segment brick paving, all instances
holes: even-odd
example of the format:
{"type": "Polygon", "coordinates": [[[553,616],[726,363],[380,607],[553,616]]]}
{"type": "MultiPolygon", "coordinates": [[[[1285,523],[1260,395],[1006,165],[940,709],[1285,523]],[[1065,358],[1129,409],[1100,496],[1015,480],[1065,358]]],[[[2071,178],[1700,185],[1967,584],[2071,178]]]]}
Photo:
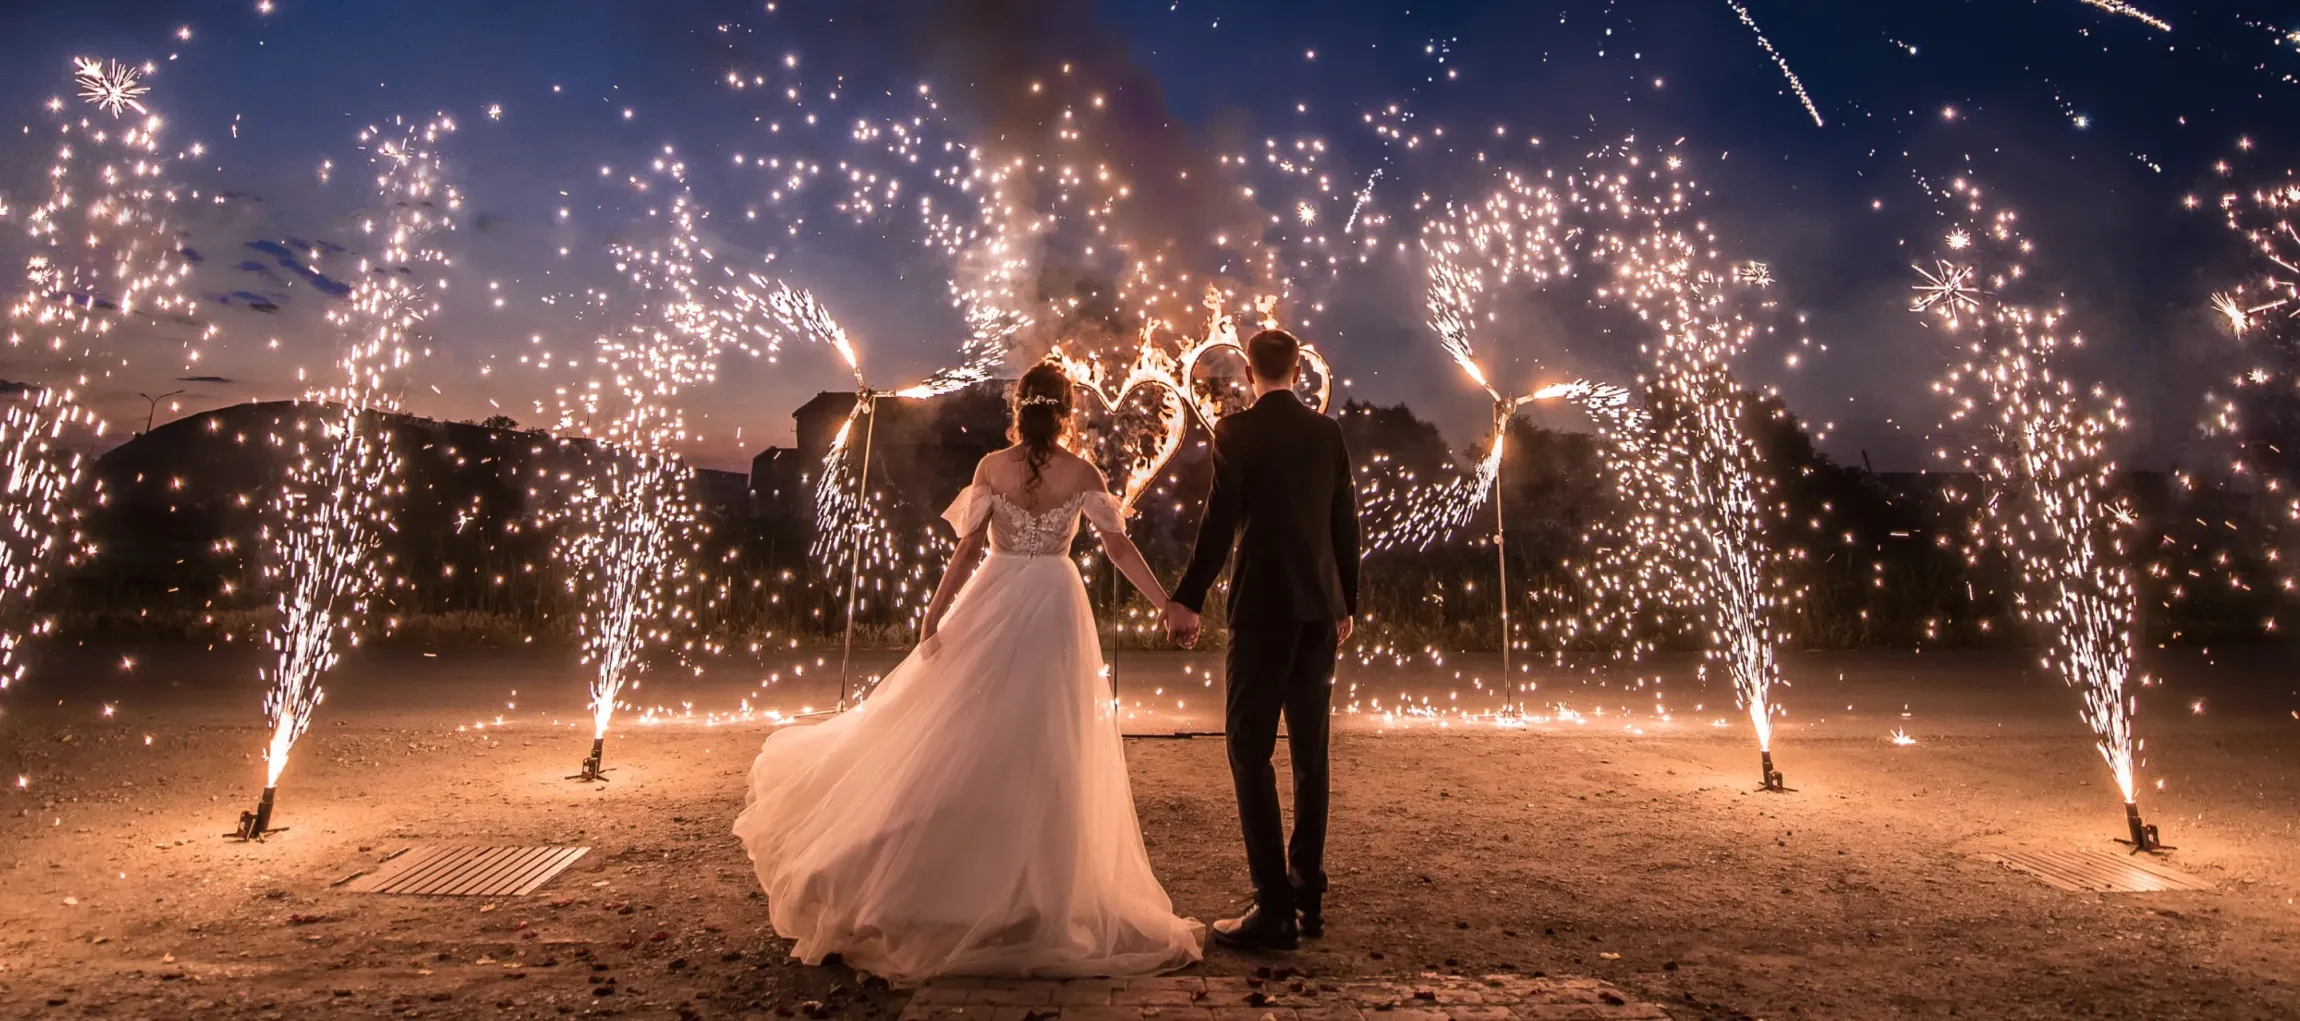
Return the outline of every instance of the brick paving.
{"type": "Polygon", "coordinates": [[[1610,985],[1593,979],[1499,975],[1483,978],[1425,975],[1410,979],[1350,979],[1182,977],[1048,981],[958,978],[936,980],[919,989],[901,1015],[901,1021],[1633,1021],[1667,1021],[1669,1015],[1658,1006],[1635,1002],[1610,985]]]}

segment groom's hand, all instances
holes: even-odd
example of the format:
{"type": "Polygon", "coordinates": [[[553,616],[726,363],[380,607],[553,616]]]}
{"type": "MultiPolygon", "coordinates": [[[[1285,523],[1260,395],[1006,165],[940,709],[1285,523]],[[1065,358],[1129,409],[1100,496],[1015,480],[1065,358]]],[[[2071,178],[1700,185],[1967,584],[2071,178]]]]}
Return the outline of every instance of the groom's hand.
{"type": "Polygon", "coordinates": [[[1175,602],[1168,602],[1164,609],[1164,623],[1170,639],[1183,648],[1193,648],[1199,636],[1201,619],[1198,613],[1175,602]]]}

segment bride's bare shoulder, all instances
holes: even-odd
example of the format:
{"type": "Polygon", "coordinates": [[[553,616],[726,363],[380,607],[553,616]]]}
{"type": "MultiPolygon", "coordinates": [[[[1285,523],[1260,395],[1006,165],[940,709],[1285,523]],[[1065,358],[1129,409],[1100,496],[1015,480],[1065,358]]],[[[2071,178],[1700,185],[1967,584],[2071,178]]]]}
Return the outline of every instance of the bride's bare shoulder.
{"type": "Polygon", "coordinates": [[[974,484],[994,485],[1001,480],[1008,479],[1019,462],[1017,452],[1019,448],[1010,446],[985,455],[978,461],[973,478],[974,484]]]}
{"type": "Polygon", "coordinates": [[[1065,449],[1058,449],[1051,460],[1048,475],[1073,484],[1064,488],[1099,489],[1101,484],[1101,472],[1092,462],[1076,453],[1065,449]]]}

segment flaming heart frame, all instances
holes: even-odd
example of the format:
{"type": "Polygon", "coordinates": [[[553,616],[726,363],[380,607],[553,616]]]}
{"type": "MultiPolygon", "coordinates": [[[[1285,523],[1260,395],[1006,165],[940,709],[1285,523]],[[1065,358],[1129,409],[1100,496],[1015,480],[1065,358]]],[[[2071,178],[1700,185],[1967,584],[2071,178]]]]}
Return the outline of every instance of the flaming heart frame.
{"type": "MultiPolygon", "coordinates": [[[[1207,354],[1226,350],[1235,353],[1241,363],[1246,362],[1246,352],[1238,336],[1238,313],[1226,311],[1220,293],[1209,285],[1203,304],[1209,311],[1205,336],[1182,353],[1177,374],[1201,422],[1210,429],[1223,415],[1218,401],[1213,396],[1200,396],[1194,391],[1194,372],[1199,363],[1207,354]]],[[[1324,415],[1329,410],[1333,377],[1328,363],[1312,344],[1303,343],[1300,347],[1300,357],[1315,373],[1317,380],[1313,409],[1324,415]]],[[[1255,301],[1256,323],[1263,328],[1275,328],[1278,324],[1274,314],[1277,296],[1261,295],[1255,301]]]]}
{"type": "Polygon", "coordinates": [[[1130,467],[1121,492],[1121,512],[1129,514],[1147,487],[1164,469],[1181,446],[1194,403],[1185,386],[1179,385],[1175,360],[1152,343],[1146,330],[1134,362],[1114,390],[1108,384],[1108,373],[1101,362],[1076,358],[1058,348],[1052,353],[1076,388],[1094,397],[1106,414],[1114,415],[1137,390],[1162,391],[1171,399],[1174,412],[1164,416],[1162,434],[1153,456],[1130,467]]]}

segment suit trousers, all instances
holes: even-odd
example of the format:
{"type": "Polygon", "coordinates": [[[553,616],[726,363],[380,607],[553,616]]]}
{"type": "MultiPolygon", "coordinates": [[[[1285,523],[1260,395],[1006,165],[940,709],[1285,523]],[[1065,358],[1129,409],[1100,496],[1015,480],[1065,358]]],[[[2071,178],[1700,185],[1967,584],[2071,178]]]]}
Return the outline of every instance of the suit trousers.
{"type": "Polygon", "coordinates": [[[1269,912],[1290,918],[1301,893],[1321,894],[1327,886],[1323,866],[1330,791],[1329,750],[1332,690],[1338,639],[1335,621],[1268,626],[1233,626],[1226,658],[1226,740],[1256,903],[1269,912]],[[1294,785],[1294,827],[1290,844],[1286,838],[1272,760],[1281,716],[1286,724],[1294,785]]]}

